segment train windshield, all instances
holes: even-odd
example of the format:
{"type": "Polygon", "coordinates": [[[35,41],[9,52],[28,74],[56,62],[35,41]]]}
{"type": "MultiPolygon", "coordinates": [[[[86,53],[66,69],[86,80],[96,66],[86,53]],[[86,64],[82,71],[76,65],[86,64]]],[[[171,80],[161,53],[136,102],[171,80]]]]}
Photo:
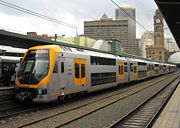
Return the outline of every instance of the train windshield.
{"type": "Polygon", "coordinates": [[[20,82],[20,83],[25,84],[36,84],[40,82],[45,76],[47,76],[49,69],[49,50],[45,49],[42,49],[38,50],[30,50],[26,56],[20,67],[19,71],[17,75],[20,82]]]}

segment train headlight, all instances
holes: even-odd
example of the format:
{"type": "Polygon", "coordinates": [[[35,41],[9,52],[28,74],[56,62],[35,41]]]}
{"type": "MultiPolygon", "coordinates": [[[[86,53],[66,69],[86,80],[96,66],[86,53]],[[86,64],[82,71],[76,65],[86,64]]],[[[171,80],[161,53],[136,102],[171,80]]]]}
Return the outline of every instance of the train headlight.
{"type": "Polygon", "coordinates": [[[38,95],[47,94],[47,89],[43,89],[39,88],[38,87],[37,92],[38,95]]]}
{"type": "Polygon", "coordinates": [[[42,95],[42,91],[43,93],[42,89],[38,89],[37,92],[39,95],[42,95]]]}

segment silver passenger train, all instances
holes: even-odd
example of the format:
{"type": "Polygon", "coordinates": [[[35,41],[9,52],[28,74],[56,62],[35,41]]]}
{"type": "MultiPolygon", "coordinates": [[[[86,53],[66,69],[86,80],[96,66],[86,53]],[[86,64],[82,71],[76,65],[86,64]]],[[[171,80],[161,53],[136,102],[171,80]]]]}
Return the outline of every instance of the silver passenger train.
{"type": "Polygon", "coordinates": [[[16,96],[20,101],[29,100],[35,102],[49,102],[61,99],[64,99],[64,97],[72,95],[79,93],[91,92],[108,88],[116,86],[122,83],[127,83],[132,81],[136,81],[173,72],[176,70],[176,66],[171,64],[161,63],[151,61],[147,61],[139,59],[127,58],[111,54],[103,53],[87,50],[69,47],[54,45],[46,45],[42,46],[38,46],[30,48],[26,53],[23,59],[18,73],[16,79],[16,84],[19,90],[16,96]]]}

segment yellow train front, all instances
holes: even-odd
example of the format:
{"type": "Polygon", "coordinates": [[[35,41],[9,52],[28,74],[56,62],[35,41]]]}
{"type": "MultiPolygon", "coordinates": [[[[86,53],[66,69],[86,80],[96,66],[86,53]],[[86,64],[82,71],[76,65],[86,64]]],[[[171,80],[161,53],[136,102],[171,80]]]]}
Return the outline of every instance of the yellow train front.
{"type": "Polygon", "coordinates": [[[29,49],[22,60],[20,68],[17,74],[16,80],[16,84],[19,88],[18,89],[18,93],[16,94],[16,98],[21,101],[25,101],[42,102],[50,101],[51,99],[47,96],[49,86],[48,86],[50,82],[53,70],[55,59],[56,61],[56,54],[60,52],[61,52],[61,50],[58,46],[52,45],[46,46],[37,46],[29,49]]]}

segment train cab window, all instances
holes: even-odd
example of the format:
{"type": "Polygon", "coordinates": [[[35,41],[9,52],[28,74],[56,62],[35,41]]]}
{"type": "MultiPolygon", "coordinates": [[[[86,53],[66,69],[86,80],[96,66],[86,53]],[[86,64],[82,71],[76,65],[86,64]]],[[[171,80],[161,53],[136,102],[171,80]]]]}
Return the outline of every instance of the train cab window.
{"type": "Polygon", "coordinates": [[[53,72],[54,73],[58,73],[58,64],[56,60],[54,67],[53,72]]]}
{"type": "Polygon", "coordinates": [[[64,73],[64,62],[61,62],[61,73],[64,73]]]}
{"type": "Polygon", "coordinates": [[[85,76],[85,64],[81,64],[81,78],[84,78],[85,76]]]}
{"type": "Polygon", "coordinates": [[[75,78],[80,78],[79,69],[80,71],[79,66],[79,64],[77,63],[75,63],[74,67],[75,65],[75,78]]]}
{"type": "Polygon", "coordinates": [[[24,72],[27,73],[25,72],[30,72],[33,65],[34,60],[33,62],[33,60],[28,60],[27,63],[27,67],[26,65],[24,72]]]}

